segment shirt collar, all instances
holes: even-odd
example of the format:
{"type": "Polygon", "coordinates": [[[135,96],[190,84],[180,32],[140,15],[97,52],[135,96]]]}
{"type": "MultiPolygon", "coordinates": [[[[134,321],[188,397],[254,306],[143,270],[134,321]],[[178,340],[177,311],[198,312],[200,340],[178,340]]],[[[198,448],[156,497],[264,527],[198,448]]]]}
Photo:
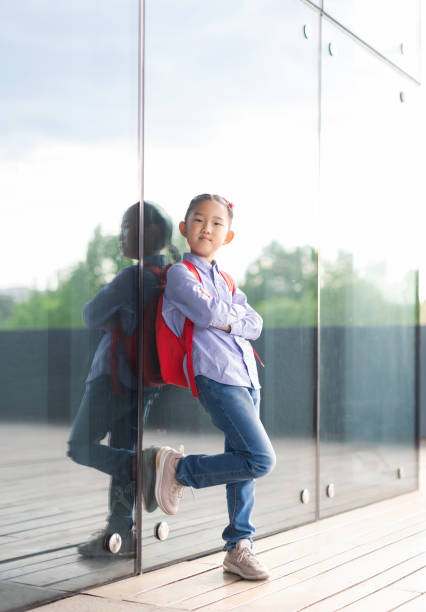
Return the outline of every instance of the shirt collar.
{"type": "Polygon", "coordinates": [[[163,268],[165,267],[167,263],[167,259],[165,255],[163,254],[153,254],[155,255],[145,256],[143,260],[144,263],[150,265],[156,265],[159,267],[163,268]]]}
{"type": "Polygon", "coordinates": [[[204,259],[194,254],[190,253],[186,253],[182,256],[184,261],[188,261],[194,265],[198,268],[204,271],[209,271],[213,268],[219,270],[216,261],[211,264],[204,259]]]}

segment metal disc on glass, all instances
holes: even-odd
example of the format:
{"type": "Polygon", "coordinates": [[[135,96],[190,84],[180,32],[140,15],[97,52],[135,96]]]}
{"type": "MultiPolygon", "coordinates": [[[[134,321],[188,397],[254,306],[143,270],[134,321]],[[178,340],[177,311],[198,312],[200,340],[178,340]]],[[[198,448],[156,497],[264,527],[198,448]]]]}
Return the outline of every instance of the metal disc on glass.
{"type": "Polygon", "coordinates": [[[310,493],[309,489],[305,488],[300,493],[300,501],[304,504],[305,504],[309,503],[310,499],[310,493]]]}
{"type": "Polygon", "coordinates": [[[326,493],[329,498],[333,498],[335,495],[335,487],[334,483],[330,483],[327,485],[326,492],[326,493]]]}
{"type": "Polygon", "coordinates": [[[120,550],[122,545],[122,539],[119,533],[114,533],[106,536],[105,541],[105,548],[113,554],[117,554],[120,550]]]}
{"type": "Polygon", "coordinates": [[[169,534],[169,527],[167,523],[168,522],[162,521],[158,523],[157,523],[154,528],[154,533],[155,537],[161,541],[166,540],[169,534]]]}

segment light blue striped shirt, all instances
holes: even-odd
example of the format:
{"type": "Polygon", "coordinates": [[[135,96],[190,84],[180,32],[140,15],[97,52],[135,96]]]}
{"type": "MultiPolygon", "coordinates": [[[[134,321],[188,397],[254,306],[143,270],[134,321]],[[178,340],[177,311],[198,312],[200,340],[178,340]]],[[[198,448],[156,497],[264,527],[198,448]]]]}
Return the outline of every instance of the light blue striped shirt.
{"type": "Polygon", "coordinates": [[[215,262],[211,264],[202,258],[187,252],[182,258],[192,263],[196,267],[202,281],[202,286],[189,269],[182,263],[174,264],[168,271],[163,304],[163,316],[168,326],[177,336],[181,336],[186,316],[194,322],[193,353],[194,375],[203,375],[220,383],[255,388],[260,388],[256,363],[252,347],[248,340],[255,340],[260,336],[263,320],[249,305],[245,294],[237,288],[232,295],[215,262]],[[215,326],[225,327],[231,325],[230,333],[213,328],[215,326]]]}
{"type": "MultiPolygon", "coordinates": [[[[87,327],[93,329],[103,329],[106,323],[115,316],[119,315],[124,332],[129,338],[137,328],[138,306],[138,284],[139,270],[138,265],[131,265],[121,270],[114,279],[103,288],[83,309],[83,319],[87,327]]],[[[102,375],[111,375],[111,346],[112,332],[110,328],[102,337],[96,351],[86,383],[91,381],[102,375]]],[[[131,389],[137,389],[137,376],[130,368],[126,354],[120,342],[117,349],[118,376],[121,383],[131,389]]],[[[143,272],[144,309],[154,293],[160,286],[159,280],[155,273],[146,267],[143,272]]],[[[166,259],[164,255],[152,255],[144,258],[144,264],[164,268],[166,264],[166,259]]]]}

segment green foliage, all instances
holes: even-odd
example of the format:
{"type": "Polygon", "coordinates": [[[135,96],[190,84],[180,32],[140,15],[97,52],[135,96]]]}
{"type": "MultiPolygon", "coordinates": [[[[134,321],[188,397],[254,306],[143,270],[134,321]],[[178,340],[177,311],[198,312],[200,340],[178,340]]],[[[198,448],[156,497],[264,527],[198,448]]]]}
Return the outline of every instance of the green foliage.
{"type": "MultiPolygon", "coordinates": [[[[247,294],[249,303],[263,317],[265,327],[298,326],[312,326],[317,324],[318,284],[318,263],[316,251],[309,247],[299,247],[291,251],[286,251],[280,244],[273,242],[264,249],[259,257],[248,268],[242,290],[247,294]]],[[[413,275],[409,275],[397,301],[391,300],[375,282],[363,278],[354,267],[352,254],[341,251],[333,262],[321,261],[320,317],[321,324],[327,326],[415,325],[416,310],[415,305],[415,285],[413,275]]]]}
{"type": "MultiPolygon", "coordinates": [[[[55,290],[33,291],[26,301],[14,303],[12,297],[0,296],[0,329],[61,328],[83,327],[81,314],[83,306],[124,267],[133,263],[121,255],[117,238],[113,236],[103,236],[98,226],[88,245],[85,261],[76,264],[70,271],[58,273],[58,286],[55,290]]],[[[317,252],[309,246],[298,247],[293,250],[286,250],[278,242],[273,242],[264,248],[259,257],[249,265],[241,289],[246,293],[249,303],[263,316],[265,327],[317,326],[318,262],[317,252]]],[[[377,282],[361,277],[354,267],[352,255],[341,251],[333,262],[321,261],[321,324],[329,326],[388,325],[411,325],[415,323],[416,312],[413,275],[406,277],[405,300],[403,286],[397,302],[386,296],[377,282]]],[[[185,247],[183,238],[179,245],[183,251],[185,247]]]]}
{"type": "Polygon", "coordinates": [[[246,293],[249,303],[263,317],[265,326],[270,327],[293,326],[311,326],[316,324],[317,316],[317,253],[310,247],[298,247],[291,251],[287,251],[278,242],[273,242],[264,248],[259,258],[250,265],[246,273],[245,280],[241,288],[246,293]]]}
{"type": "Polygon", "coordinates": [[[6,295],[0,295],[0,325],[5,322],[9,319],[13,311],[15,304],[13,297],[6,295]]]}
{"type": "Polygon", "coordinates": [[[82,314],[82,308],[92,297],[124,267],[130,265],[132,261],[122,256],[119,247],[117,236],[102,236],[101,228],[97,227],[91,240],[88,245],[85,261],[79,263],[70,270],[58,274],[58,285],[56,289],[43,291],[33,291],[26,301],[16,303],[13,309],[5,320],[0,319],[0,328],[5,329],[66,328],[83,327],[82,314]]]}
{"type": "MultiPolygon", "coordinates": [[[[407,325],[412,325],[416,324],[415,289],[415,282],[414,273],[408,274],[405,280],[405,287],[401,286],[398,297],[398,302],[387,296],[381,287],[378,279],[374,281],[361,277],[353,265],[353,258],[350,253],[340,252],[334,262],[322,262],[321,281],[321,324],[327,326],[337,325],[356,326],[407,325]]],[[[383,266],[383,271],[380,277],[384,274],[386,266],[383,266]]]]}

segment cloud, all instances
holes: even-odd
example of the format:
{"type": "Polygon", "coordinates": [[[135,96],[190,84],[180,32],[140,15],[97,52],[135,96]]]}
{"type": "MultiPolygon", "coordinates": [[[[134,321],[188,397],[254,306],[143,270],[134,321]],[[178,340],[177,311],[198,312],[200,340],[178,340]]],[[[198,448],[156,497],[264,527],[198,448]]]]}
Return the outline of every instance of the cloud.
{"type": "Polygon", "coordinates": [[[138,200],[138,170],[136,141],[107,141],[95,143],[71,143],[58,141],[45,143],[19,159],[0,162],[0,188],[2,207],[7,221],[0,226],[0,249],[2,261],[9,263],[2,266],[0,287],[21,286],[35,286],[40,289],[55,281],[57,271],[70,266],[84,258],[87,244],[96,225],[101,225],[106,233],[118,233],[122,215],[127,207],[138,200]]]}

